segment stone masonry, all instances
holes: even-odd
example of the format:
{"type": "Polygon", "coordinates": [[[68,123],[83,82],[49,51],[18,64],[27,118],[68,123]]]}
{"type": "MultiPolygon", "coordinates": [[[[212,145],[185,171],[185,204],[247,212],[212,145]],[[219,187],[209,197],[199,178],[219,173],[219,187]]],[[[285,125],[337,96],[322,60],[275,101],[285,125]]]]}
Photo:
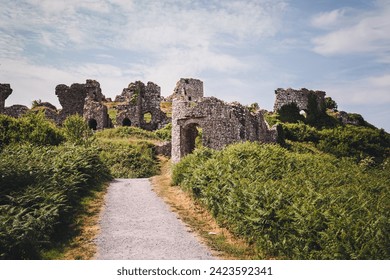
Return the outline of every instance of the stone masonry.
{"type": "Polygon", "coordinates": [[[88,79],[85,84],[74,83],[70,87],[63,84],[58,85],[55,90],[55,92],[59,99],[60,104],[62,105],[62,109],[59,114],[57,121],[60,125],[68,116],[77,114],[84,117],[84,118],[88,123],[89,127],[93,129],[101,129],[111,127],[111,123],[108,114],[108,109],[102,102],[105,98],[101,90],[99,82],[88,79]]]}
{"type": "Polygon", "coordinates": [[[77,114],[83,117],[83,112],[85,99],[87,95],[85,84],[75,83],[69,86],[63,84],[57,85],[55,89],[55,93],[58,97],[60,103],[63,109],[59,113],[58,121],[57,119],[58,124],[62,124],[63,122],[68,116],[77,114]]]}
{"type": "Polygon", "coordinates": [[[180,98],[187,101],[196,101],[200,100],[203,96],[204,95],[203,90],[203,83],[201,80],[189,78],[181,78],[177,83],[173,93],[173,99],[176,98],[180,98]]]}
{"type": "Polygon", "coordinates": [[[309,97],[311,94],[316,97],[318,107],[319,111],[324,106],[325,102],[325,97],[326,93],[323,91],[316,91],[310,90],[303,88],[299,90],[291,89],[292,88],[285,89],[279,88],[275,90],[276,97],[274,105],[274,111],[276,112],[281,109],[282,106],[289,104],[294,103],[298,106],[299,110],[308,110],[308,105],[309,97]]]}
{"type": "Polygon", "coordinates": [[[277,138],[277,131],[276,127],[270,128],[264,119],[262,111],[259,110],[253,114],[244,106],[236,102],[228,104],[214,97],[198,97],[196,101],[191,101],[177,96],[173,100],[172,123],[172,163],[178,163],[182,157],[192,152],[195,146],[195,139],[198,134],[197,127],[202,128],[202,142],[204,146],[214,149],[221,149],[225,146],[232,143],[244,141],[276,142],[277,138]]]}
{"type": "Polygon", "coordinates": [[[5,109],[4,114],[15,118],[18,118],[23,115],[29,111],[29,109],[27,106],[21,105],[16,104],[9,107],[5,107],[5,109]]]}
{"type": "Polygon", "coordinates": [[[121,102],[124,103],[116,106],[118,112],[116,120],[118,125],[129,126],[134,126],[142,128],[146,130],[153,130],[158,129],[166,125],[170,120],[160,108],[161,96],[161,90],[159,86],[153,82],[149,82],[145,85],[142,81],[135,81],[137,82],[130,83],[127,88],[123,89],[122,94],[115,98],[115,102],[121,102]],[[144,116],[149,113],[149,120],[144,116]]]}
{"type": "Polygon", "coordinates": [[[11,94],[13,90],[11,89],[10,84],[0,84],[0,114],[4,114],[5,112],[5,101],[11,94]]]}

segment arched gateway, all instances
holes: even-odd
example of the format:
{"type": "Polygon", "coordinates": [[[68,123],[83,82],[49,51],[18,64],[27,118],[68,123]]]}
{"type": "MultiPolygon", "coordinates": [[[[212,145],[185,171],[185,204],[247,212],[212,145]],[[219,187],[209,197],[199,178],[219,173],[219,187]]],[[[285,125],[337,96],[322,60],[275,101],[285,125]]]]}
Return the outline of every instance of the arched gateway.
{"type": "Polygon", "coordinates": [[[221,149],[225,146],[232,143],[242,141],[276,142],[277,134],[276,128],[270,128],[264,119],[261,110],[253,114],[244,106],[237,103],[226,103],[213,97],[202,98],[195,102],[185,99],[177,98],[173,100],[172,123],[172,163],[178,163],[182,157],[192,152],[195,146],[195,139],[198,133],[197,127],[202,128],[202,142],[204,146],[214,149],[221,149]]]}

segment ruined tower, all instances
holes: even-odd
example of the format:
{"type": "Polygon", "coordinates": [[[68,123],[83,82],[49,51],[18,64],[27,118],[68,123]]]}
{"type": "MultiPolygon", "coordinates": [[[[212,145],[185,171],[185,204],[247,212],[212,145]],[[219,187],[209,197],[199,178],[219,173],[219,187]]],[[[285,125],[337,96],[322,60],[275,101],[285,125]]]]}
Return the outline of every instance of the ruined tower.
{"type": "Polygon", "coordinates": [[[203,83],[201,80],[189,78],[181,78],[176,84],[176,86],[173,92],[173,98],[176,98],[181,97],[181,99],[188,101],[196,101],[200,100],[203,96],[204,95],[203,90],[203,83]]]}
{"type": "Polygon", "coordinates": [[[307,110],[308,108],[309,100],[310,96],[315,97],[319,111],[324,106],[325,102],[325,97],[326,93],[323,91],[315,91],[304,88],[297,90],[289,88],[285,89],[279,88],[275,90],[276,97],[274,105],[274,110],[275,112],[281,109],[282,106],[294,103],[298,106],[299,110],[307,110]]]}
{"type": "Polygon", "coordinates": [[[122,94],[115,98],[115,102],[121,102],[124,104],[117,105],[118,114],[116,120],[118,125],[129,126],[134,126],[142,128],[146,130],[154,130],[162,127],[169,122],[169,120],[164,112],[160,110],[161,94],[161,88],[156,84],[149,81],[146,85],[140,81],[135,81],[137,82],[130,83],[127,88],[123,89],[122,94]]]}

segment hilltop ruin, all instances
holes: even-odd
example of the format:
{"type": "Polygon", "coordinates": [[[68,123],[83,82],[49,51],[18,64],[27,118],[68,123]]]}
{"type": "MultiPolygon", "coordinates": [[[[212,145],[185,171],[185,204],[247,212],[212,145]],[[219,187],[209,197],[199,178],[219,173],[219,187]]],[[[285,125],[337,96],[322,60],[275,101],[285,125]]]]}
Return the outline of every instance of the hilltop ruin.
{"type": "Polygon", "coordinates": [[[170,120],[160,108],[160,102],[162,101],[161,92],[161,88],[156,84],[149,81],[146,85],[140,81],[135,81],[137,82],[130,83],[127,88],[124,88],[121,95],[116,96],[115,102],[120,102],[121,104],[116,106],[117,111],[117,115],[116,119],[117,125],[126,126],[135,126],[147,130],[155,130],[161,128],[170,122],[170,120]]]}
{"type": "Polygon", "coordinates": [[[287,89],[279,88],[275,90],[276,96],[274,106],[274,111],[276,112],[281,109],[285,105],[294,103],[298,106],[299,110],[307,111],[309,103],[310,96],[312,96],[316,99],[317,105],[319,110],[324,107],[325,101],[325,97],[326,93],[323,91],[315,91],[304,88],[297,90],[289,88],[287,89]]]}
{"type": "Polygon", "coordinates": [[[181,79],[177,84],[174,92],[172,118],[172,150],[171,154],[173,163],[179,162],[181,158],[190,153],[195,147],[195,140],[198,134],[198,128],[202,128],[202,142],[203,146],[215,149],[220,149],[229,144],[242,141],[276,142],[277,138],[277,131],[276,127],[270,128],[264,119],[262,111],[259,110],[252,114],[245,106],[238,103],[227,103],[214,97],[203,97],[203,86],[201,81],[192,79],[190,83],[186,83],[191,79],[181,79]],[[197,85],[192,88],[191,85],[197,85]]]}

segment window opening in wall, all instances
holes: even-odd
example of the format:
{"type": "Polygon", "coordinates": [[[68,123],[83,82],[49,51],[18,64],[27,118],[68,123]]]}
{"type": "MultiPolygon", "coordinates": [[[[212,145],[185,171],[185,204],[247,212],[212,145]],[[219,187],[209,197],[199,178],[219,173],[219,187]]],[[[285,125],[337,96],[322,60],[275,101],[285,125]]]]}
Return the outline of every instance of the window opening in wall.
{"type": "Polygon", "coordinates": [[[97,121],[94,119],[90,119],[88,122],[88,127],[93,130],[96,130],[97,128],[97,121]]]}
{"type": "Polygon", "coordinates": [[[123,119],[122,124],[124,126],[131,126],[131,122],[129,118],[128,119],[127,117],[123,119]]]}
{"type": "Polygon", "coordinates": [[[182,128],[181,147],[182,147],[181,152],[181,156],[183,157],[188,154],[192,153],[195,148],[200,148],[203,144],[203,140],[202,134],[203,136],[202,128],[196,123],[191,123],[193,124],[189,124],[182,128]]]}
{"type": "Polygon", "coordinates": [[[143,115],[143,119],[145,123],[151,123],[152,119],[152,114],[149,112],[148,112],[143,115]]]}

